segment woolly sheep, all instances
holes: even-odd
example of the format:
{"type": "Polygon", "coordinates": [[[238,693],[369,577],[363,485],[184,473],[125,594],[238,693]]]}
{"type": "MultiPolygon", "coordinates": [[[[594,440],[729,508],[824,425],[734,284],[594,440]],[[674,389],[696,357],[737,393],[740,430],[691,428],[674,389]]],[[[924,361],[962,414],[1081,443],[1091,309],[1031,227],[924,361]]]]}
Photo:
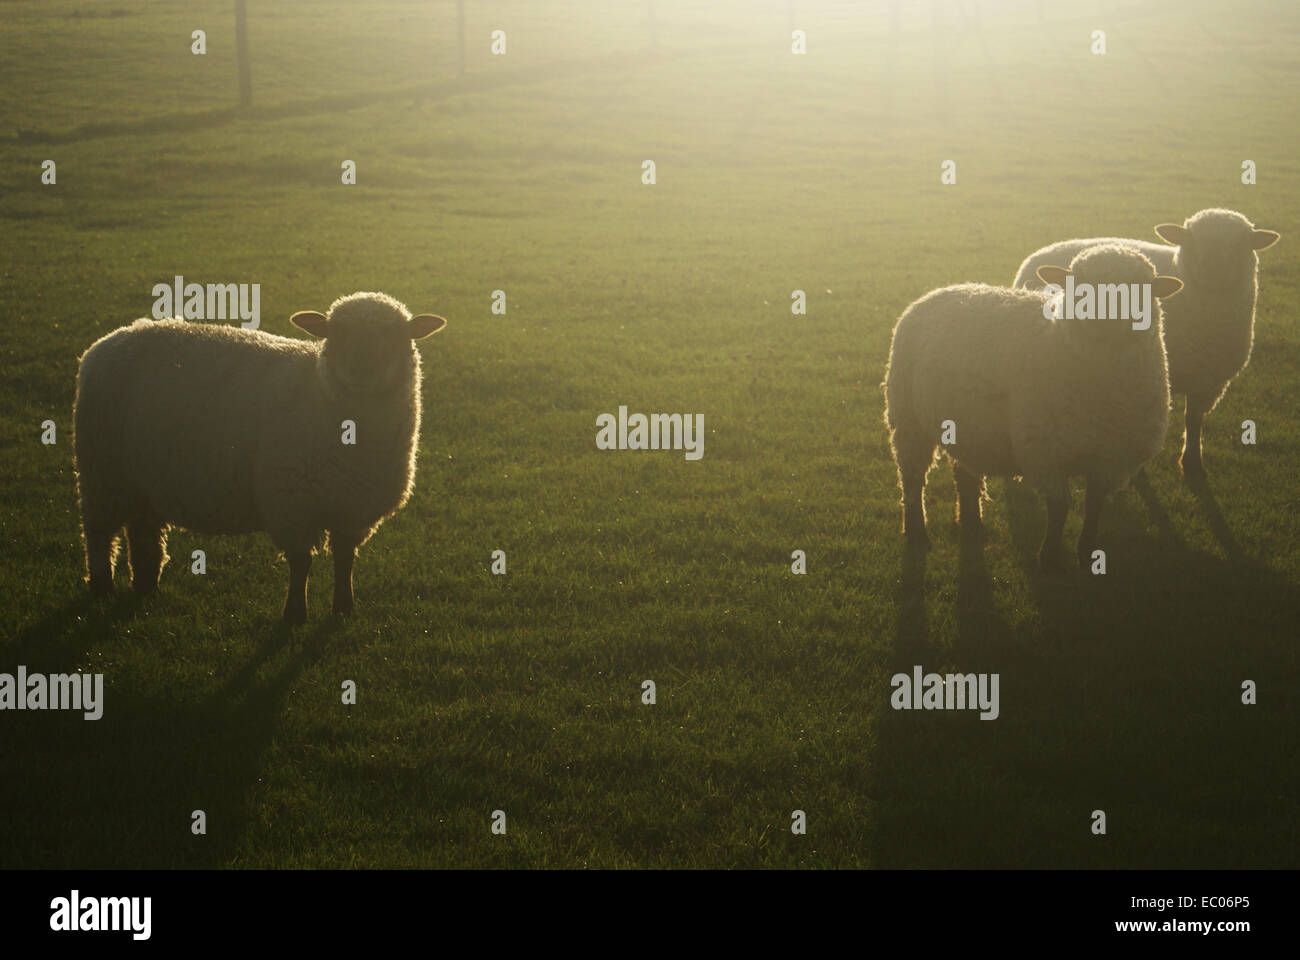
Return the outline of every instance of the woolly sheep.
{"type": "Polygon", "coordinates": [[[1106,496],[1126,485],[1134,470],[1161,448],[1167,426],[1169,394],[1157,298],[1170,296],[1181,287],[1175,278],[1159,276],[1144,256],[1112,244],[1083,251],[1066,268],[1045,266],[1042,272],[1052,282],[1064,284],[1066,273],[1074,273],[1076,283],[1151,283],[1150,327],[1137,330],[1129,319],[1053,319],[1045,315],[1054,298],[1048,292],[966,284],[934,290],[907,307],[895,327],[884,384],[887,424],[902,487],[903,531],[910,544],[926,546],[923,488],[947,419],[955,423],[955,441],[944,446],[952,460],[958,496],[957,517],[965,535],[981,535],[980,502],[985,474],[1020,476],[1046,494],[1048,527],[1038,556],[1044,569],[1058,566],[1069,497],[1069,476],[1083,474],[1087,481],[1083,530],[1078,545],[1079,562],[1087,564],[1095,545],[1100,511],[1106,496]]]}
{"type": "Polygon", "coordinates": [[[93,593],[111,593],[119,530],[126,528],[133,589],[142,594],[155,590],[165,560],[166,531],[170,524],[205,534],[267,532],[288,560],[290,580],[282,617],[292,625],[307,620],[306,589],[312,553],[327,531],[334,564],[333,611],[346,616],[353,608],[351,575],[356,549],[406,501],[412,489],[421,410],[419,354],[412,342],[441,330],[447,321],[434,315],[411,316],[404,305],[382,293],[357,293],[334,301],[327,315],[307,310],[292,315],[290,322],[321,341],[303,341],[235,327],[142,319],[98,339],[81,357],[74,414],[76,467],[89,583],[93,593]],[[355,443],[343,443],[343,420],[354,422],[355,443]]]}
{"type": "Polygon", "coordinates": [[[1256,229],[1244,215],[1227,209],[1205,209],[1187,219],[1182,226],[1167,223],[1156,226],[1154,231],[1168,245],[1118,238],[1081,239],[1058,242],[1034,252],[1020,265],[1013,286],[1033,288],[1043,285],[1035,273],[1040,265],[1066,262],[1081,250],[1102,243],[1119,243],[1144,254],[1160,272],[1182,279],[1186,289],[1165,311],[1164,337],[1168,359],[1171,393],[1185,395],[1185,433],[1179,467],[1191,483],[1205,478],[1200,446],[1203,417],[1214,408],[1234,376],[1246,366],[1252,350],[1258,262],[1257,251],[1270,247],[1281,237],[1276,231],[1256,229]]]}

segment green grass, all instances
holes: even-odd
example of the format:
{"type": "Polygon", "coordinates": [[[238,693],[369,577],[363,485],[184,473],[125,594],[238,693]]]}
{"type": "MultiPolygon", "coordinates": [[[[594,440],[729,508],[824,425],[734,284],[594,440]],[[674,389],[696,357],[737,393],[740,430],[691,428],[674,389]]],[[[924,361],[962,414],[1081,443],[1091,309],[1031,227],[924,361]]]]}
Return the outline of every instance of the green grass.
{"type": "Polygon", "coordinates": [[[886,5],[796,4],[810,54],[791,57],[786,4],[658,2],[659,47],[651,50],[643,2],[470,2],[468,76],[457,80],[452,3],[249,3],[255,106],[237,111],[230,3],[112,5],[6,1],[0,44],[0,363],[0,670],[105,672],[105,717],[0,713],[0,866],[455,867],[1296,866],[1298,862],[1296,618],[1300,615],[1300,352],[1296,63],[1300,10],[1280,3],[1099,3],[1077,9],[986,4],[982,35],[962,31],[950,4],[935,35],[928,5],[904,4],[901,37],[891,40],[886,5]],[[1009,282],[1025,253],[1062,235],[1131,234],[1221,204],[1285,235],[1262,259],[1255,357],[1206,424],[1212,497],[1194,496],[1176,475],[1177,430],[1150,467],[1153,501],[1122,493],[1102,520],[1109,575],[1043,578],[1032,560],[1045,514],[1040,497],[1012,482],[992,482],[987,547],[963,551],[951,524],[951,481],[937,468],[928,494],[934,549],[924,561],[905,560],[879,387],[894,319],[920,293],[957,281],[1009,282]],[[360,553],[353,620],[328,619],[329,559],[318,559],[309,599],[314,621],[287,641],[276,620],[288,573],[265,537],[173,535],[159,595],[92,605],[82,582],[70,415],[78,355],[99,335],[151,311],[151,285],[172,278],[262,283],[262,329],[293,336],[287,317],[357,289],[380,289],[451,323],[425,344],[425,418],[415,496],[360,553]],[[1001,718],[889,710],[889,676],[913,666],[1001,674],[1001,718]],[[705,414],[705,458],[597,451],[594,418],[618,407],[705,414]],[[1260,425],[1257,447],[1236,440],[1245,417],[1260,425]],[[508,55],[487,54],[494,28],[508,31],[508,55]],[[789,315],[794,288],[808,291],[808,317],[789,315]],[[186,558],[202,546],[209,575],[191,576],[186,558]],[[208,55],[188,53],[194,28],[208,29],[208,55]],[[808,576],[789,574],[791,550],[807,550],[808,576]],[[1107,29],[1108,55],[1088,54],[1094,28],[1107,29]],[[339,185],[341,160],[357,161],[358,185],[339,185]],[[1239,704],[1242,680],[1259,683],[1259,705],[1239,704]],[[190,810],[207,812],[208,836],[190,835],[190,810]],[[958,185],[939,186],[942,160],[957,161],[958,185]],[[491,290],[509,295],[508,316],[489,314],[491,290]],[[489,575],[492,550],[507,551],[509,574],[489,575]],[[808,836],[790,834],[793,809],[808,811],[808,836]],[[1090,835],[1092,810],[1107,811],[1108,836],[1090,835]],[[57,186],[39,184],[42,160],[57,161],[57,186]],[[658,184],[640,184],[641,160],[657,161],[658,184]],[[1256,187],[1237,179],[1247,157],[1260,167],[1256,187]],[[494,809],[507,811],[509,834],[489,834],[494,809]],[[640,705],[642,680],[657,681],[658,704],[640,705]],[[58,445],[38,442],[44,419],[57,421],[58,445]],[[345,679],[359,684],[358,705],[340,704],[345,679]]]}

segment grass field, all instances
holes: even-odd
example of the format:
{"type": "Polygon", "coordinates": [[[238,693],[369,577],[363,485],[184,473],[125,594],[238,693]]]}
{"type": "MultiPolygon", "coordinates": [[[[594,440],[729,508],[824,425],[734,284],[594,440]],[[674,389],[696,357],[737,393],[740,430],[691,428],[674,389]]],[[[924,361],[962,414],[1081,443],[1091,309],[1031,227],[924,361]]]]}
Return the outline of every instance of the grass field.
{"type": "Polygon", "coordinates": [[[983,3],[982,31],[963,24],[962,3],[903,4],[896,38],[885,3],[655,3],[654,40],[645,2],[469,0],[467,74],[458,78],[453,2],[249,2],[254,106],[238,110],[231,3],[0,2],[0,440],[0,670],[104,672],[104,719],[61,713],[0,713],[0,866],[471,867],[1297,866],[1300,565],[1300,202],[1296,98],[1300,8],[1279,2],[983,3]],[[1009,283],[1024,254],[1061,236],[1134,235],[1214,205],[1236,208],[1284,239],[1262,255],[1255,356],[1205,425],[1210,494],[1196,496],[1177,475],[1177,430],[1148,468],[1154,495],[1120,494],[1102,520],[1109,574],[1043,577],[1033,561],[1045,514],[1040,496],[1012,481],[992,481],[984,550],[961,548],[946,469],[931,475],[929,557],[905,560],[880,390],[893,321],[930,288],[970,280],[1009,283]],[[262,330],[296,337],[286,318],[355,290],[383,290],[450,325],[423,344],[425,420],[415,496],[360,552],[353,619],[329,618],[329,558],[317,560],[308,626],[288,637],[277,621],[287,574],[266,536],[214,538],[174,530],[159,595],[92,604],[83,581],[70,422],[78,355],[101,334],[150,312],[154,283],[187,280],[262,284],[262,330]],[[889,676],[919,663],[928,670],[1000,673],[1001,717],[889,709],[889,676]],[[596,450],[595,417],[618,408],[705,415],[705,457],[596,450]],[[808,55],[791,55],[791,25],[808,32],[808,55]],[[793,289],[808,291],[808,316],[790,315],[793,289]],[[1258,446],[1238,442],[1244,418],[1258,422],[1258,446]],[[191,576],[187,557],[205,549],[209,574],[191,576]],[[489,54],[491,30],[507,31],[507,55],[489,54]],[[189,53],[193,29],[207,29],[207,55],[189,53]],[[791,575],[792,550],[807,551],[808,575],[791,575]],[[807,811],[808,835],[790,833],[792,810],[807,811]],[[490,314],[492,290],[507,291],[508,314],[490,314]],[[1258,184],[1240,183],[1241,160],[1258,163],[1258,184]],[[1108,53],[1090,54],[1092,30],[1106,29],[1108,53]],[[207,812],[207,836],[190,834],[193,809],[207,812]],[[339,183],[343,160],[357,162],[357,185],[339,183]],[[1245,679],[1258,683],[1258,705],[1240,704],[1245,679]],[[1093,810],[1106,810],[1107,836],[1090,833],[1093,810]],[[939,184],[945,159],[957,162],[957,185],[939,184]],[[488,571],[494,549],[508,555],[506,576],[488,571]],[[58,444],[39,442],[44,419],[57,422],[58,444]],[[658,704],[640,703],[644,679],[657,682],[658,704]],[[641,184],[642,160],[657,162],[657,184],[641,184]],[[506,836],[488,830],[495,809],[508,815],[506,836]],[[57,161],[57,184],[40,184],[45,159],[57,161]],[[339,702],[347,679],[359,685],[355,707],[339,702]]]}

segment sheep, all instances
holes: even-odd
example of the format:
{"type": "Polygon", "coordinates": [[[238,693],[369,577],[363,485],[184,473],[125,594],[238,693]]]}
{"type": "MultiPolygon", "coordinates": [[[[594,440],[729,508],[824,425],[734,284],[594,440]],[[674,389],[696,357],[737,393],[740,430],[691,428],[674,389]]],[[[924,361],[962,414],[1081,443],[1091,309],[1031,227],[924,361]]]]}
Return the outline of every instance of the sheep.
{"type": "MultiPolygon", "coordinates": [[[[1071,475],[1086,476],[1085,516],[1076,556],[1086,566],[1096,544],[1100,510],[1107,496],[1126,485],[1133,471],[1160,449],[1167,429],[1169,392],[1158,302],[1150,301],[1149,325],[1143,329],[1126,319],[1067,319],[1061,292],[964,284],[935,290],[911,304],[896,323],[884,382],[885,418],[902,488],[903,532],[909,545],[928,547],[923,498],[925,480],[941,438],[952,462],[957,492],[957,520],[965,536],[983,537],[980,509],[984,474],[1020,476],[1047,496],[1047,527],[1038,558],[1044,570],[1058,567],[1071,475]]],[[[1170,297],[1182,286],[1177,279],[1159,275],[1143,255],[1113,244],[1081,251],[1067,268],[1043,266],[1043,281],[1064,285],[1070,273],[1078,284],[1149,284],[1152,298],[1170,297]]]]}
{"type": "Polygon", "coordinates": [[[1040,265],[1064,262],[1084,248],[1103,243],[1118,243],[1139,251],[1153,263],[1159,272],[1180,278],[1187,288],[1165,312],[1164,335],[1169,367],[1171,393],[1185,395],[1185,430],[1179,465],[1188,483],[1197,484],[1205,479],[1201,447],[1202,419],[1216,406],[1233,378],[1247,365],[1252,350],[1259,250],[1267,249],[1281,238],[1276,231],[1258,229],[1242,214],[1226,209],[1205,209],[1187,219],[1182,225],[1167,223],[1156,226],[1154,231],[1167,245],[1120,238],[1066,240],[1042,248],[1023,260],[1012,286],[1034,288],[1042,285],[1035,272],[1040,265]]]}
{"type": "Polygon", "coordinates": [[[132,587],[138,595],[155,591],[166,558],[166,532],[171,525],[205,534],[267,532],[289,563],[289,586],[282,614],[287,623],[298,626],[307,620],[306,589],[312,554],[327,532],[334,563],[333,612],[341,617],[353,612],[352,569],[356,551],[385,519],[405,504],[412,490],[421,412],[421,361],[413,342],[441,330],[447,321],[430,314],[412,316],[404,305],[384,294],[360,292],[334,301],[327,314],[300,310],[289,322],[320,341],[306,341],[233,327],[144,318],[98,339],[80,358],[74,413],[76,471],[89,586],[94,594],[112,593],[118,534],[125,525],[132,587]]]}

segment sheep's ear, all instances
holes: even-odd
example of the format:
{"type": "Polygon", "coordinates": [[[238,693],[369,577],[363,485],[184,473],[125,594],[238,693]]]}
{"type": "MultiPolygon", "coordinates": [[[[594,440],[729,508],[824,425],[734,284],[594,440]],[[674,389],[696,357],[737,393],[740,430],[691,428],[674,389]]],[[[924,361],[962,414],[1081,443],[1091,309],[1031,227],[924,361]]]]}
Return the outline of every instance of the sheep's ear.
{"type": "Polygon", "coordinates": [[[311,311],[300,311],[291,316],[290,323],[315,337],[324,338],[328,337],[328,318],[319,312],[311,311]]]}
{"type": "Polygon", "coordinates": [[[1056,266],[1044,265],[1037,268],[1036,273],[1037,277],[1045,284],[1053,284],[1063,287],[1065,286],[1065,277],[1071,272],[1066,268],[1056,266]]]}
{"type": "Polygon", "coordinates": [[[445,327],[447,321],[440,316],[428,314],[421,314],[411,318],[409,324],[410,336],[412,340],[419,340],[438,332],[445,327]]]}
{"type": "Polygon", "coordinates": [[[1179,292],[1183,286],[1183,282],[1174,276],[1156,276],[1152,284],[1152,293],[1154,297],[1164,299],[1172,296],[1179,292]]]}
{"type": "Polygon", "coordinates": [[[1260,250],[1269,248],[1280,239],[1280,233],[1274,231],[1262,229],[1256,229],[1252,231],[1251,240],[1251,247],[1255,250],[1260,250]]]}
{"type": "Polygon", "coordinates": [[[1188,230],[1181,225],[1168,223],[1158,225],[1154,228],[1156,235],[1169,244],[1175,246],[1180,246],[1185,242],[1188,235],[1188,230]]]}

